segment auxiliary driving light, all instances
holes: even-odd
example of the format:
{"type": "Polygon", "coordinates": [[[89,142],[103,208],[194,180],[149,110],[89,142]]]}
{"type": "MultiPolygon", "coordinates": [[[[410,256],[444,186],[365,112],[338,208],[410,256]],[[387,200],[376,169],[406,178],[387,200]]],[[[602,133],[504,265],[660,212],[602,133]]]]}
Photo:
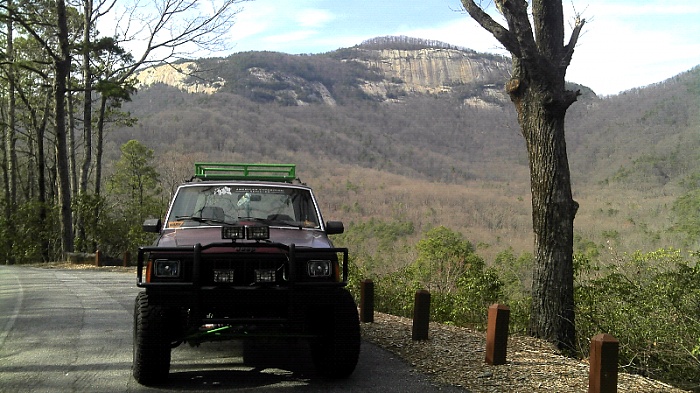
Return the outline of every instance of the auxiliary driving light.
{"type": "Polygon", "coordinates": [[[214,282],[217,283],[233,283],[234,281],[234,270],[232,269],[215,269],[213,270],[214,282]]]}
{"type": "Polygon", "coordinates": [[[167,278],[179,277],[180,273],[180,261],[174,260],[158,259],[154,261],[153,266],[154,275],[157,277],[169,277],[167,278]]]}
{"type": "Polygon", "coordinates": [[[268,226],[247,226],[247,238],[250,240],[262,240],[269,239],[270,235],[268,226]]]}
{"type": "Polygon", "coordinates": [[[244,226],[222,226],[222,239],[245,239],[245,234],[246,230],[244,226]]]}
{"type": "Polygon", "coordinates": [[[239,239],[260,240],[264,240],[269,239],[270,235],[268,226],[222,226],[221,235],[222,239],[231,239],[235,240],[239,239]]]}
{"type": "Polygon", "coordinates": [[[276,271],[273,269],[255,269],[255,281],[259,283],[262,282],[275,282],[276,280],[276,271]]]}
{"type": "Polygon", "coordinates": [[[307,269],[309,277],[329,277],[331,274],[331,261],[327,260],[311,260],[307,262],[307,269]]]}

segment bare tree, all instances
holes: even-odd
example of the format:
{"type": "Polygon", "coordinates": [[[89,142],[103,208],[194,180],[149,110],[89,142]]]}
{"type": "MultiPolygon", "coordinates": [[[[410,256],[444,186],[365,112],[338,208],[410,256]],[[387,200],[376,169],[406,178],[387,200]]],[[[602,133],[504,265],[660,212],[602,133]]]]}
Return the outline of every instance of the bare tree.
{"type": "Polygon", "coordinates": [[[504,17],[508,27],[500,24],[489,15],[481,4],[477,5],[474,0],[462,0],[462,4],[471,17],[498,40],[512,55],[512,76],[505,86],[515,107],[519,124],[527,145],[531,178],[532,209],[535,255],[536,260],[533,274],[532,303],[529,327],[530,335],[555,342],[560,349],[574,350],[575,338],[575,323],[573,279],[573,223],[578,207],[572,196],[564,129],[565,112],[581,93],[567,90],[565,86],[565,75],[572,58],[573,52],[585,20],[577,17],[569,42],[565,45],[564,14],[561,0],[532,0],[532,24],[528,14],[528,0],[494,0],[497,9],[504,17]]]}
{"type": "MultiPolygon", "coordinates": [[[[137,0],[125,8],[118,21],[114,35],[119,46],[127,46],[135,41],[143,43],[139,53],[131,53],[135,60],[127,62],[109,62],[109,84],[127,86],[139,68],[149,64],[160,63],[167,63],[193,55],[187,50],[196,50],[209,53],[226,49],[225,35],[233,27],[235,16],[242,10],[237,5],[251,0],[218,0],[207,3],[209,8],[203,9],[199,8],[203,3],[196,0],[137,0]]],[[[100,195],[102,144],[98,142],[96,149],[96,165],[95,174],[96,194],[100,195]]],[[[103,103],[99,115],[97,134],[97,141],[103,141],[105,108],[103,103]]]]}
{"type": "Polygon", "coordinates": [[[61,226],[61,248],[64,253],[73,251],[72,211],[68,161],[68,155],[66,131],[66,114],[65,107],[67,87],[67,82],[70,72],[71,58],[69,44],[69,33],[67,21],[68,17],[64,0],[56,0],[57,28],[59,50],[52,55],[56,72],[54,81],[54,85],[56,156],[56,161],[59,191],[61,226]]]}
{"type": "MultiPolygon", "coordinates": [[[[119,13],[115,0],[81,0],[83,7],[83,36],[81,48],[83,85],[83,153],[77,194],[84,197],[88,192],[88,175],[94,167],[94,194],[99,197],[101,193],[104,127],[108,120],[110,105],[118,106],[121,101],[128,100],[133,90],[133,75],[139,67],[151,63],[167,63],[181,57],[192,56],[187,51],[194,48],[210,52],[224,47],[222,36],[229,31],[239,10],[235,5],[247,0],[217,0],[207,3],[194,0],[139,0],[119,3],[126,6],[119,13]],[[121,15],[111,38],[96,38],[99,33],[95,28],[99,20],[103,21],[117,13],[121,15]],[[95,119],[93,115],[93,94],[96,90],[99,94],[100,100],[95,119]],[[137,54],[125,52],[124,47],[138,41],[137,54]],[[99,70],[98,74],[93,73],[93,68],[99,70]],[[93,131],[96,137],[93,146],[93,131]],[[97,127],[93,130],[93,119],[97,127]]],[[[76,233],[83,245],[84,233],[82,217],[77,215],[76,233]]]]}
{"type": "Polygon", "coordinates": [[[242,9],[237,5],[252,0],[216,0],[207,3],[196,0],[137,0],[125,9],[118,22],[115,34],[120,45],[126,47],[139,42],[137,53],[133,53],[135,61],[127,66],[128,74],[127,78],[132,76],[134,71],[147,64],[166,63],[184,58],[193,58],[193,52],[210,53],[227,49],[227,34],[233,26],[236,16],[242,9]]]}
{"type": "MultiPolygon", "coordinates": [[[[94,40],[98,33],[95,27],[98,20],[108,14],[115,5],[116,0],[83,0],[82,29],[82,42],[79,48],[82,62],[81,67],[83,82],[82,90],[83,96],[83,131],[82,135],[83,145],[83,154],[78,176],[76,172],[75,155],[70,153],[72,171],[71,176],[73,187],[73,196],[78,196],[82,198],[87,194],[90,170],[93,158],[93,95],[94,89],[93,54],[100,55],[104,52],[94,40]]],[[[85,249],[85,223],[83,219],[84,212],[79,208],[75,213],[75,231],[77,243],[85,249]]],[[[69,136],[69,146],[73,148],[75,141],[73,132],[69,136]]]]}
{"type": "MultiPolygon", "coordinates": [[[[17,191],[17,180],[16,129],[16,107],[15,84],[15,72],[12,64],[14,60],[13,33],[13,24],[12,17],[13,7],[12,0],[7,0],[7,16],[6,20],[7,28],[7,42],[5,52],[5,57],[7,62],[6,75],[8,83],[8,98],[7,119],[6,124],[3,128],[4,132],[4,145],[3,168],[6,168],[4,179],[5,193],[5,207],[4,212],[5,218],[10,234],[13,230],[13,220],[11,219],[13,207],[16,205],[17,191]]],[[[13,259],[11,253],[7,253],[6,260],[6,264],[13,264],[13,259]]],[[[7,248],[12,249],[12,241],[10,237],[6,237],[7,248]]]]}
{"type": "MultiPolygon", "coordinates": [[[[7,77],[11,100],[7,104],[7,112],[3,111],[3,143],[2,156],[4,217],[9,223],[10,207],[14,207],[19,185],[25,184],[25,198],[29,197],[29,182],[19,183],[15,128],[23,128],[14,124],[14,93],[19,90],[15,71],[22,67],[34,73],[32,62],[48,66],[47,80],[52,86],[51,122],[37,122],[37,136],[43,137],[46,124],[53,125],[54,165],[47,173],[51,178],[41,185],[58,186],[49,192],[58,194],[61,220],[61,248],[63,252],[73,252],[75,239],[73,223],[77,223],[78,234],[83,224],[72,208],[75,197],[87,192],[90,173],[95,173],[95,195],[100,194],[103,129],[110,110],[118,107],[118,102],[127,100],[134,90],[133,75],[139,67],[154,62],[170,62],[183,57],[190,57],[198,50],[211,50],[224,48],[224,36],[230,29],[239,10],[233,6],[248,0],[213,0],[206,2],[195,0],[134,0],[130,2],[111,0],[79,0],[31,1],[13,0],[0,3],[0,19],[7,28],[7,35],[0,40],[8,40],[6,47],[8,53],[0,53],[1,75],[7,77]],[[116,4],[130,4],[127,12],[114,37],[100,38],[96,26],[108,15],[113,15],[116,4]],[[83,132],[82,141],[72,133],[74,128],[72,99],[78,97],[71,93],[75,85],[83,92],[83,132]],[[16,42],[26,43],[32,52],[42,54],[28,62],[16,62],[13,47],[16,42]],[[145,43],[136,60],[119,44],[126,44],[130,40],[138,40],[145,43]],[[82,87],[70,73],[78,58],[80,54],[82,87]],[[93,104],[96,91],[101,97],[95,120],[93,104]],[[75,149],[81,141],[84,153],[78,158],[75,149]],[[96,134],[97,147],[93,147],[93,138],[96,134]]],[[[37,165],[43,166],[43,138],[38,141],[26,140],[29,156],[37,155],[37,165]]],[[[8,240],[4,248],[11,249],[13,244],[8,240]]],[[[32,102],[29,97],[24,97],[23,102],[32,102]]]]}

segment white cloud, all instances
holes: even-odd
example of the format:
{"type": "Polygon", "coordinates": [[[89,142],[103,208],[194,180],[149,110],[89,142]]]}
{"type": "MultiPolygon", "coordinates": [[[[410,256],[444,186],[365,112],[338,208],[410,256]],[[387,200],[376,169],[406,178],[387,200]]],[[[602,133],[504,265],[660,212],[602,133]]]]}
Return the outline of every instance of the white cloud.
{"type": "Polygon", "coordinates": [[[304,9],[298,13],[296,17],[297,23],[303,27],[312,27],[310,28],[320,27],[324,26],[330,22],[335,19],[335,15],[330,12],[326,10],[318,9],[304,9]]]}
{"type": "Polygon", "coordinates": [[[276,35],[269,35],[264,37],[261,41],[268,43],[272,46],[281,47],[287,44],[299,41],[303,41],[307,40],[314,35],[318,33],[313,30],[299,30],[292,32],[276,35]]]}
{"type": "Polygon", "coordinates": [[[683,23],[680,18],[700,13],[700,5],[694,1],[672,5],[665,2],[655,2],[644,4],[637,2],[612,4],[605,2],[593,4],[585,11],[583,16],[589,18],[579,41],[566,79],[592,87],[598,94],[613,94],[618,92],[659,82],[685,71],[700,63],[700,44],[697,40],[698,30],[695,23],[689,24],[683,23]]]}
{"type": "Polygon", "coordinates": [[[507,53],[496,39],[489,33],[466,15],[463,20],[455,20],[435,27],[418,29],[404,30],[398,31],[392,34],[442,41],[446,43],[463,47],[480,52],[496,53],[505,54],[507,53]]]}
{"type": "Polygon", "coordinates": [[[618,2],[612,3],[608,1],[604,1],[596,3],[591,7],[587,8],[589,10],[595,9],[597,14],[612,15],[620,17],[625,17],[645,15],[655,16],[664,15],[683,15],[700,12],[700,5],[694,0],[691,1],[677,1],[673,3],[666,1],[656,1],[641,5],[639,1],[629,2],[618,2]]]}
{"type": "Polygon", "coordinates": [[[269,50],[293,53],[308,52],[314,36],[319,35],[319,30],[337,18],[333,13],[327,10],[310,7],[304,7],[304,5],[313,5],[313,1],[306,1],[300,0],[293,3],[273,0],[259,0],[245,4],[243,11],[237,15],[235,24],[229,35],[235,51],[260,50],[269,50]]]}
{"type": "Polygon", "coordinates": [[[259,34],[269,30],[275,23],[278,13],[276,7],[259,3],[246,3],[254,6],[246,5],[241,12],[237,13],[234,25],[231,31],[230,37],[234,43],[259,34]]]}

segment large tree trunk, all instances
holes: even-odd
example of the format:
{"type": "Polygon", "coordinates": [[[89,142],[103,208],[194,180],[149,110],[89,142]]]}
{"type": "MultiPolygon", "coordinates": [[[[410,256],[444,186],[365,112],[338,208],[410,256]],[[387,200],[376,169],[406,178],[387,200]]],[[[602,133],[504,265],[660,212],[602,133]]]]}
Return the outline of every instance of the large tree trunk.
{"type": "Polygon", "coordinates": [[[84,0],[84,14],[83,39],[82,68],[84,84],[83,99],[83,135],[84,151],[82,164],[80,170],[79,190],[78,195],[87,194],[89,173],[92,158],[92,104],[93,76],[91,70],[90,63],[91,59],[90,54],[91,38],[90,33],[92,30],[92,1],[84,0]]]}
{"type": "MultiPolygon", "coordinates": [[[[529,329],[530,335],[556,342],[561,349],[574,350],[575,336],[573,272],[573,222],[578,206],[572,197],[569,169],[564,134],[564,119],[565,111],[558,105],[552,103],[551,94],[534,87],[526,87],[519,105],[516,103],[518,118],[528,151],[531,177],[532,210],[535,256],[535,266],[533,271],[532,302],[529,329]]],[[[521,97],[517,92],[511,92],[513,97],[521,97]]]]}
{"type": "MultiPolygon", "coordinates": [[[[6,53],[8,62],[7,68],[8,94],[7,125],[3,127],[5,131],[3,163],[5,176],[4,180],[5,192],[4,197],[5,205],[4,213],[7,233],[14,234],[14,221],[12,218],[12,213],[16,207],[17,195],[17,168],[16,141],[17,139],[15,130],[16,126],[16,108],[14,58],[14,49],[13,45],[14,35],[12,19],[12,15],[13,5],[11,0],[8,0],[7,37],[6,53]]],[[[5,256],[5,264],[14,264],[14,259],[12,251],[13,245],[13,236],[7,236],[5,239],[5,246],[8,252],[5,256]]]]}
{"type": "Polygon", "coordinates": [[[66,131],[66,110],[65,105],[67,80],[70,70],[70,58],[65,0],[58,0],[56,4],[58,23],[58,36],[61,53],[55,60],[56,76],[55,74],[54,96],[55,110],[56,166],[58,181],[58,191],[60,207],[61,227],[61,247],[63,253],[73,252],[72,214],[70,180],[68,161],[68,155],[66,131]]]}
{"type": "Polygon", "coordinates": [[[100,103],[99,116],[97,126],[96,134],[95,161],[95,189],[94,193],[99,198],[101,194],[102,162],[104,139],[104,130],[106,111],[108,97],[103,94],[101,96],[100,103]]]}
{"type": "MultiPolygon", "coordinates": [[[[84,203],[88,190],[89,171],[92,159],[92,87],[91,57],[90,55],[91,39],[90,33],[92,30],[92,1],[88,0],[84,0],[83,31],[82,68],[84,86],[83,93],[83,156],[79,174],[79,181],[77,187],[77,194],[84,203]]],[[[85,245],[85,225],[87,225],[84,219],[85,213],[82,208],[77,210],[75,226],[76,230],[76,241],[84,251],[90,252],[95,251],[85,245]]]]}
{"type": "Polygon", "coordinates": [[[564,131],[566,111],[580,93],[566,90],[565,77],[580,32],[586,20],[577,18],[568,44],[564,45],[563,9],[561,0],[493,0],[496,6],[507,22],[507,28],[498,23],[473,0],[462,0],[465,9],[480,25],[488,31],[513,55],[513,76],[507,84],[507,90],[517,110],[520,127],[526,142],[530,164],[535,260],[533,272],[532,303],[529,327],[529,334],[555,342],[560,349],[575,351],[575,317],[573,291],[573,221],[579,205],[572,199],[570,177],[564,131]],[[527,12],[530,3],[532,7],[532,13],[527,12]]]}
{"type": "Polygon", "coordinates": [[[67,129],[66,131],[67,139],[69,178],[70,182],[71,197],[75,198],[77,194],[77,175],[76,152],[75,148],[76,144],[75,129],[75,115],[74,117],[75,110],[74,105],[75,99],[73,93],[67,93],[74,87],[70,86],[67,89],[66,99],[67,111],[66,115],[67,117],[67,129]]]}
{"type": "Polygon", "coordinates": [[[36,148],[37,154],[36,167],[38,190],[39,214],[40,226],[42,231],[41,240],[41,252],[43,261],[50,261],[50,243],[46,235],[48,227],[46,228],[48,215],[47,206],[46,173],[46,163],[44,141],[44,137],[50,110],[51,95],[47,93],[46,102],[44,109],[44,113],[40,127],[37,127],[36,140],[36,148]]]}
{"type": "MultiPolygon", "coordinates": [[[[95,179],[94,194],[98,203],[95,204],[92,216],[94,221],[87,224],[90,225],[97,226],[100,215],[101,215],[102,205],[99,201],[101,196],[102,161],[104,140],[104,130],[107,102],[108,97],[103,94],[100,97],[100,105],[96,128],[95,155],[95,179]]],[[[92,245],[93,249],[97,249],[98,245],[94,241],[92,245]]]]}

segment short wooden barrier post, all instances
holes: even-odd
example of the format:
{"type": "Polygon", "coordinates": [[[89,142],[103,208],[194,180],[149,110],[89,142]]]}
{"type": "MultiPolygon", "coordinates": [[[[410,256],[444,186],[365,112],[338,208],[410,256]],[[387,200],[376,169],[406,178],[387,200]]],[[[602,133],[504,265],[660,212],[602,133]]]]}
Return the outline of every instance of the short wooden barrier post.
{"type": "Polygon", "coordinates": [[[366,279],[361,282],[360,299],[360,322],[370,323],[374,322],[374,285],[372,279],[366,279]]]}
{"type": "Polygon", "coordinates": [[[430,292],[426,290],[418,290],[415,295],[413,322],[412,331],[412,340],[416,341],[419,340],[427,340],[428,336],[430,316],[430,292]]]}
{"type": "Polygon", "coordinates": [[[101,252],[98,250],[96,250],[95,255],[95,265],[96,267],[100,267],[101,265],[101,252]]]}
{"type": "Polygon", "coordinates": [[[488,308],[488,319],[486,343],[486,363],[492,365],[501,365],[506,363],[507,344],[509,327],[509,319],[510,309],[507,305],[493,304],[488,308]]]}
{"type": "Polygon", "coordinates": [[[618,361],[619,341],[611,335],[607,334],[600,334],[595,336],[591,339],[590,350],[589,386],[588,393],[617,393],[618,371],[618,361]]]}

